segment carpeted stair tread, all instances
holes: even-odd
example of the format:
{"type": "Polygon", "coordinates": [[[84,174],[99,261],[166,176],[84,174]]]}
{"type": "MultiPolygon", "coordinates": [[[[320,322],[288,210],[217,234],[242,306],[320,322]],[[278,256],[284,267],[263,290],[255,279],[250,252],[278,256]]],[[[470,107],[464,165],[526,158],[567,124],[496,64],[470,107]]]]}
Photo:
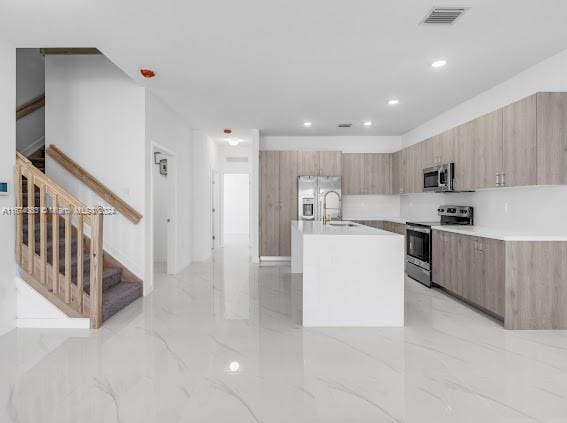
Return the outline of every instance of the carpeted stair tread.
{"type": "Polygon", "coordinates": [[[105,321],[114,315],[125,307],[133,302],[137,299],[142,296],[142,284],[135,282],[125,282],[123,281],[109,289],[103,293],[103,302],[102,307],[103,321],[105,321]]]}

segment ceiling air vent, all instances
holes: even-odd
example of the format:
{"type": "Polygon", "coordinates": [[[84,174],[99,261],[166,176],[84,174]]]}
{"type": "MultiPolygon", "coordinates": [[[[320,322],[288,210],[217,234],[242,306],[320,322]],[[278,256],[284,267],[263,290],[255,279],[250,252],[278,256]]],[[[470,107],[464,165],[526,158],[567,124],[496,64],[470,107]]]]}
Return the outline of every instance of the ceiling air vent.
{"type": "Polygon", "coordinates": [[[233,163],[247,163],[248,161],[248,157],[226,157],[226,162],[233,163]]]}
{"type": "Polygon", "coordinates": [[[352,127],[352,124],[350,123],[341,123],[337,125],[340,128],[348,128],[352,127]]]}
{"type": "Polygon", "coordinates": [[[463,7],[459,8],[449,7],[438,7],[432,9],[422,22],[423,24],[427,24],[450,25],[452,24],[468,9],[463,7]]]}

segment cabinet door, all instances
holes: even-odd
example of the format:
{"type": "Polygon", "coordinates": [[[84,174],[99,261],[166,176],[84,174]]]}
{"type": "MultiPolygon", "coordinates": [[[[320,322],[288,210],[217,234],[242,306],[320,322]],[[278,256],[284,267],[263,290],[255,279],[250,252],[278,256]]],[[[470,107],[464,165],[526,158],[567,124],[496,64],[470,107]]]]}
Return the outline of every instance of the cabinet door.
{"type": "Polygon", "coordinates": [[[303,176],[315,176],[319,175],[319,160],[320,154],[316,151],[298,151],[298,175],[303,176]]]}
{"type": "Polygon", "coordinates": [[[279,252],[278,256],[291,256],[291,220],[297,220],[297,179],[298,153],[295,151],[281,151],[279,154],[279,252]]]}
{"type": "Polygon", "coordinates": [[[279,256],[279,234],[280,230],[279,217],[279,152],[273,151],[262,151],[260,154],[260,256],[279,256]]]}
{"type": "Polygon", "coordinates": [[[458,247],[462,248],[460,259],[461,259],[461,266],[462,296],[473,304],[482,305],[484,296],[483,289],[484,285],[483,274],[483,265],[481,249],[481,238],[469,236],[461,236],[461,242],[458,247]]]}
{"type": "Polygon", "coordinates": [[[567,184],[567,93],[537,93],[537,184],[542,185],[567,184]]]}
{"type": "Polygon", "coordinates": [[[463,285],[465,284],[468,277],[470,264],[470,257],[472,245],[468,236],[451,233],[447,233],[448,242],[447,244],[452,258],[450,264],[450,280],[446,288],[456,294],[462,296],[463,292],[463,285]]]}
{"type": "Polygon", "coordinates": [[[391,155],[391,177],[392,193],[395,194],[401,193],[401,186],[400,173],[401,171],[400,166],[400,162],[401,150],[391,155]]]}
{"type": "Polygon", "coordinates": [[[537,185],[537,95],[533,95],[503,108],[503,174],[502,182],[507,186],[514,186],[537,185]]]}
{"type": "Polygon", "coordinates": [[[451,163],[455,161],[454,151],[456,135],[456,130],[454,128],[444,132],[437,136],[436,145],[435,143],[436,148],[437,164],[451,163]]]}
{"type": "Polygon", "coordinates": [[[479,239],[479,248],[482,262],[481,264],[482,297],[479,305],[501,317],[504,317],[505,311],[504,301],[505,289],[505,247],[503,241],[496,240],[485,238],[479,239]]]}
{"type": "Polygon", "coordinates": [[[364,154],[364,182],[365,186],[364,193],[369,194],[377,195],[384,194],[391,194],[391,154],[364,154]]]}
{"type": "Polygon", "coordinates": [[[502,109],[497,110],[472,121],[472,127],[473,131],[471,140],[473,143],[475,155],[474,156],[474,166],[476,167],[474,188],[486,188],[498,186],[497,176],[502,172],[502,109]]]}
{"type": "Polygon", "coordinates": [[[455,172],[454,182],[456,190],[473,190],[475,183],[474,147],[473,140],[474,129],[472,121],[455,128],[454,154],[455,172]]]}
{"type": "Polygon", "coordinates": [[[344,195],[358,195],[365,194],[365,186],[364,177],[365,173],[364,168],[365,163],[364,154],[357,154],[350,153],[346,154],[343,154],[343,178],[342,183],[343,185],[342,190],[344,195]]]}
{"type": "Polygon", "coordinates": [[[319,176],[342,176],[342,156],[341,152],[335,151],[320,151],[319,154],[319,176]]]}
{"type": "Polygon", "coordinates": [[[446,232],[434,230],[432,233],[432,280],[437,284],[446,288],[450,285],[450,279],[451,275],[450,270],[453,257],[448,245],[448,238],[446,232]]]}
{"type": "Polygon", "coordinates": [[[399,158],[399,173],[400,193],[408,193],[408,150],[407,148],[400,151],[399,158]]]}
{"type": "Polygon", "coordinates": [[[422,156],[423,146],[420,142],[407,148],[407,152],[406,161],[407,165],[406,178],[406,185],[407,193],[413,193],[422,192],[423,165],[422,167],[423,160],[422,156]]]}
{"type": "Polygon", "coordinates": [[[439,140],[439,136],[435,136],[431,138],[423,141],[422,152],[423,168],[428,168],[433,166],[439,164],[438,149],[439,140]]]}

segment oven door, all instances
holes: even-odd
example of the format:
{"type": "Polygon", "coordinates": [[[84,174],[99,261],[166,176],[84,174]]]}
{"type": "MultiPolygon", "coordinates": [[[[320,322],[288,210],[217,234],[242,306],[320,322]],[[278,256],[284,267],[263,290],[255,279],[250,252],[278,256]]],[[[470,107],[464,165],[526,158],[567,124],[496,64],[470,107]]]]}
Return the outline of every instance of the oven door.
{"type": "Polygon", "coordinates": [[[431,231],[429,228],[417,226],[408,226],[406,234],[406,255],[407,261],[427,270],[431,270],[431,231]]]}
{"type": "Polygon", "coordinates": [[[434,191],[439,191],[440,173],[441,170],[439,166],[428,168],[423,170],[423,192],[434,191]]]}

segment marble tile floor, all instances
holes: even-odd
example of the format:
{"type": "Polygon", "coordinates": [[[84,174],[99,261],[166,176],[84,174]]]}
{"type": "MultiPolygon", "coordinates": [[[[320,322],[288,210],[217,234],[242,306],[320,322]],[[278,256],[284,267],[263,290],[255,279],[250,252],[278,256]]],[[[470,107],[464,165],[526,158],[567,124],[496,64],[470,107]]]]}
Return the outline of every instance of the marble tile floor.
{"type": "Polygon", "coordinates": [[[156,291],[133,304],[95,331],[43,330],[16,330],[0,337],[0,422],[22,423],[183,422],[221,422],[225,423],[374,422],[567,422],[567,331],[518,332],[505,331],[501,324],[438,291],[426,288],[410,280],[406,281],[406,328],[303,329],[300,323],[301,280],[290,273],[289,265],[260,266],[248,263],[247,247],[230,242],[208,262],[194,264],[176,277],[156,273],[156,291]]]}

